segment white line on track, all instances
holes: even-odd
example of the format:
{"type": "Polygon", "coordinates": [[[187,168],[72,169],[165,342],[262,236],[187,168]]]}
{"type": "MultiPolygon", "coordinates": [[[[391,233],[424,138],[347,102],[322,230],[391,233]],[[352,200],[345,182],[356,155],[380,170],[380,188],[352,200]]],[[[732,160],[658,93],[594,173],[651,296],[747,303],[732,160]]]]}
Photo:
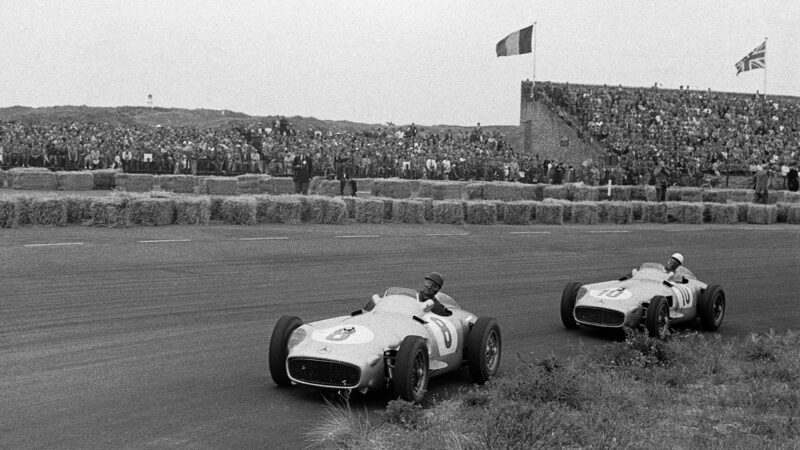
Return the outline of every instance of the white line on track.
{"type": "Polygon", "coordinates": [[[428,233],[424,235],[427,236],[467,236],[470,234],[468,233],[428,233]]]}
{"type": "Polygon", "coordinates": [[[516,231],[512,232],[509,232],[509,234],[515,235],[515,234],[519,235],[528,234],[549,234],[552,232],[546,231],[516,231]]]}
{"type": "Polygon", "coordinates": [[[380,235],[335,235],[334,238],[376,238],[380,237],[380,235]]]}
{"type": "Polygon", "coordinates": [[[32,244],[28,244],[22,245],[25,247],[34,247],[55,246],[71,246],[82,245],[85,243],[81,242],[64,242],[60,243],[50,243],[32,244]]]}
{"type": "Polygon", "coordinates": [[[189,242],[192,240],[188,239],[164,239],[162,240],[141,240],[137,242],[140,243],[161,243],[180,242],[189,242]]]}
{"type": "Polygon", "coordinates": [[[682,228],[678,229],[668,229],[662,230],[665,232],[693,232],[704,231],[707,229],[701,228],[682,228]]]}
{"type": "Polygon", "coordinates": [[[771,231],[778,231],[783,230],[786,228],[778,227],[773,228],[755,227],[744,227],[741,229],[746,230],[752,230],[771,231]]]}
{"type": "Polygon", "coordinates": [[[629,233],[629,231],[627,230],[598,230],[594,231],[588,231],[588,233],[595,234],[614,233],[629,233]]]}
{"type": "Polygon", "coordinates": [[[268,240],[287,240],[290,238],[283,236],[281,237],[259,237],[243,238],[239,238],[239,240],[243,241],[247,241],[268,240]]]}

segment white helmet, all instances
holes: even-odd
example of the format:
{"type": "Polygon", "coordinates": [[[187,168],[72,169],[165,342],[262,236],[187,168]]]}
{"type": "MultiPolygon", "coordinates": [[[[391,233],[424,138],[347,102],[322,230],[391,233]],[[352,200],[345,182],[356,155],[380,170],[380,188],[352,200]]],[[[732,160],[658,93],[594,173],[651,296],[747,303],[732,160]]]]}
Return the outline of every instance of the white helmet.
{"type": "Polygon", "coordinates": [[[675,259],[677,261],[682,265],[684,261],[684,258],[682,254],[678,253],[675,253],[671,255],[671,258],[675,259]]]}

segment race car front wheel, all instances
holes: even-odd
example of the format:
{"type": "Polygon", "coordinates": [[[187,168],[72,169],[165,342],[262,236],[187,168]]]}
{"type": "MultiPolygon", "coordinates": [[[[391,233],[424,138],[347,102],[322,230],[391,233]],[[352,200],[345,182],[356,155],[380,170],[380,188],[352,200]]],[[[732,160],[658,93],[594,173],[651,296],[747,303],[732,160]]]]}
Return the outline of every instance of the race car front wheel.
{"type": "Polygon", "coordinates": [[[651,337],[664,338],[668,335],[669,329],[669,305],[667,299],[662,296],[654,296],[651,300],[647,309],[646,322],[646,327],[648,332],[651,337]]]}
{"type": "Polygon", "coordinates": [[[483,384],[490,378],[496,375],[499,367],[502,343],[501,338],[500,329],[495,319],[486,317],[481,317],[476,322],[471,329],[467,338],[467,362],[472,379],[475,383],[483,384]]]}
{"type": "Polygon", "coordinates": [[[574,311],[577,293],[582,286],[582,284],[578,282],[571,282],[566,285],[562,294],[561,303],[561,316],[564,326],[568,329],[575,329],[579,327],[574,317],[574,311]]]}
{"type": "Polygon", "coordinates": [[[293,316],[282,316],[276,324],[273,330],[269,346],[269,367],[272,378],[275,383],[280,386],[291,386],[291,381],[288,375],[286,367],[286,361],[288,354],[288,342],[290,337],[294,330],[301,326],[303,322],[300,318],[293,316]]]}
{"type": "Polygon", "coordinates": [[[417,336],[406,336],[402,342],[398,352],[393,373],[393,381],[395,394],[403,400],[418,403],[422,401],[427,390],[429,365],[429,354],[424,338],[417,336]]]}
{"type": "Polygon", "coordinates": [[[714,331],[718,329],[722,322],[725,312],[726,305],[725,294],[722,287],[718,285],[707,286],[707,288],[700,297],[698,305],[701,327],[705,331],[714,331]]]}

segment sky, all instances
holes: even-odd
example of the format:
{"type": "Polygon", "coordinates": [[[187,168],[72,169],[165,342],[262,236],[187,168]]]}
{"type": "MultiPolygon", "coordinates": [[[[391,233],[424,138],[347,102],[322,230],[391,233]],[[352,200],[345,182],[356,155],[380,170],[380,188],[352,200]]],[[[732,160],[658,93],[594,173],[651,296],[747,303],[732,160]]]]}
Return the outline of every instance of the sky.
{"type": "Polygon", "coordinates": [[[378,124],[519,125],[520,82],[526,79],[583,84],[677,87],[720,91],[800,96],[800,6],[796,1],[686,0],[636,1],[516,0],[347,0],[329,1],[289,0],[156,0],[1,0],[0,5],[0,107],[76,105],[99,106],[146,106],[150,94],[155,107],[228,110],[254,115],[287,115],[378,124]],[[497,58],[494,47],[504,36],[536,22],[534,53],[497,58]],[[767,70],[755,70],[736,75],[734,64],[767,39],[767,70]]]}

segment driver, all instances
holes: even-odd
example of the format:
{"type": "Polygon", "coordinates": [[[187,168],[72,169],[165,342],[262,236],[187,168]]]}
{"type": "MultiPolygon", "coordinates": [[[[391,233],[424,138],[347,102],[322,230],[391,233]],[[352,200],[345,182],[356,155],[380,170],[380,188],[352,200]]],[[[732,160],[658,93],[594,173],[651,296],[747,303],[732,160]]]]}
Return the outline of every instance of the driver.
{"type": "Polygon", "coordinates": [[[664,268],[669,272],[673,272],[674,273],[677,269],[679,267],[683,264],[684,258],[682,254],[678,253],[674,253],[669,259],[664,268]]]}
{"type": "Polygon", "coordinates": [[[453,313],[439,301],[435,296],[441,288],[443,284],[443,278],[438,272],[432,272],[425,277],[423,288],[418,293],[417,297],[420,302],[431,302],[433,306],[430,311],[438,315],[445,316],[449,316],[453,313]]]}

